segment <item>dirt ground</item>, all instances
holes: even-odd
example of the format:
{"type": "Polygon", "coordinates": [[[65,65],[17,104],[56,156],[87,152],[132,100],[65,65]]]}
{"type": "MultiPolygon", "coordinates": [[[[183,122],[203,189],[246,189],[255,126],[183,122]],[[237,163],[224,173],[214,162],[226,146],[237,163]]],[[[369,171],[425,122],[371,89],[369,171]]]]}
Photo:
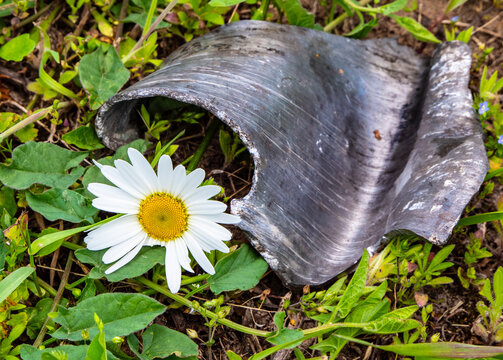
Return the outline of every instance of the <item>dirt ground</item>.
{"type": "MultiPolygon", "coordinates": [[[[455,283],[427,291],[435,307],[428,324],[432,333],[440,332],[440,341],[454,341],[475,344],[484,344],[483,340],[472,332],[472,326],[478,315],[475,305],[480,298],[474,289],[465,290],[457,279],[456,269],[463,263],[464,246],[457,246],[448,260],[456,264],[443,274],[455,278],[455,283]]],[[[293,309],[298,308],[302,290],[285,288],[275,273],[269,272],[257,286],[250,291],[228,295],[227,301],[233,307],[229,318],[241,324],[263,330],[274,330],[272,319],[275,312],[281,309],[285,300],[290,299],[293,309]]],[[[474,30],[470,44],[475,57],[484,46],[495,48],[486,60],[490,75],[496,70],[503,74],[503,5],[499,8],[494,7],[495,0],[470,0],[447,16],[459,16],[458,27],[464,29],[473,26],[474,30]]],[[[200,165],[234,197],[244,197],[249,190],[253,173],[250,163],[244,162],[212,173],[212,169],[219,169],[223,162],[217,141],[213,141],[200,165]]],[[[270,346],[266,341],[250,335],[246,335],[219,326],[215,335],[216,343],[209,349],[201,342],[200,359],[226,359],[225,351],[230,349],[246,358],[270,346]]],[[[494,256],[478,263],[477,273],[490,277],[499,265],[503,265],[502,236],[492,224],[471,227],[471,233],[476,231],[484,238],[483,243],[494,256]]],[[[418,10],[412,15],[440,39],[444,39],[443,25],[449,23],[449,18],[443,14],[449,0],[418,0],[418,10]]],[[[435,45],[419,42],[389,18],[380,18],[379,24],[366,38],[396,37],[400,44],[406,45],[425,55],[430,55],[435,45]]],[[[176,309],[170,309],[156,321],[183,333],[188,327],[197,331],[201,340],[207,339],[208,331],[201,318],[176,309]]],[[[338,358],[343,360],[356,359],[374,360],[383,359],[395,359],[395,355],[357,345],[348,345],[338,358]]],[[[174,157],[174,162],[179,162],[194,152],[202,137],[201,127],[196,125],[185,134],[186,140],[174,157]]],[[[493,193],[483,200],[474,201],[475,213],[496,211],[496,203],[503,193],[503,187],[497,185],[493,193]]],[[[11,86],[15,85],[20,89],[26,86],[27,79],[35,79],[37,75],[34,69],[27,69],[23,75],[19,74],[20,69],[0,69],[11,81],[11,86]]],[[[323,24],[327,11],[318,0],[305,0],[303,5],[314,13],[319,23],[323,24]]],[[[159,50],[160,56],[165,56],[184,42],[181,38],[174,37],[161,40],[159,50]]],[[[295,327],[306,328],[315,326],[314,322],[304,317],[301,311],[289,313],[290,317],[295,320],[295,327]]],[[[336,33],[344,33],[355,27],[359,21],[355,18],[349,18],[337,29],[336,33]]],[[[50,127],[40,127],[39,138],[49,137],[57,142],[58,132],[50,127]]],[[[27,93],[21,89],[9,92],[15,100],[26,107],[27,93]]],[[[450,243],[465,245],[469,240],[468,232],[453,235],[450,243]]],[[[278,360],[295,358],[291,350],[276,353],[271,359],[278,360]]],[[[391,337],[369,337],[363,339],[379,344],[390,344],[391,337]]],[[[475,92],[478,88],[481,71],[472,73],[471,89],[475,92]]],[[[52,31],[50,35],[54,43],[61,42],[63,33],[69,29],[60,28],[60,33],[52,31]]],[[[319,356],[319,353],[308,350],[312,342],[302,343],[301,348],[306,349],[306,355],[319,356]]],[[[234,239],[246,241],[244,234],[234,228],[234,239]]],[[[82,114],[74,113],[66,116],[68,122],[73,123],[82,114]]],[[[0,104],[1,111],[15,111],[10,104],[0,104]]],[[[244,5],[240,11],[241,19],[246,19],[249,15],[244,5]]],[[[65,257],[63,253],[59,260],[64,265],[65,257]]],[[[410,12],[402,15],[411,16],[410,12]]],[[[104,150],[103,155],[110,153],[104,150]]]]}

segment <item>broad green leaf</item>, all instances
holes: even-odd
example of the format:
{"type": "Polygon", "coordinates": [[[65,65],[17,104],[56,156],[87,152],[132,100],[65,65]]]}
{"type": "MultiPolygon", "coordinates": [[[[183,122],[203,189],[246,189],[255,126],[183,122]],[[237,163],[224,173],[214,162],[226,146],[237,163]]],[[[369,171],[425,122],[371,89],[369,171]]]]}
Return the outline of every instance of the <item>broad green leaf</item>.
{"type": "Polygon", "coordinates": [[[93,223],[92,217],[99,211],[91,205],[90,200],[76,192],[68,189],[63,190],[59,189],[51,189],[41,194],[37,195],[30,192],[26,192],[26,199],[31,209],[38,212],[50,221],[61,219],[69,222],[78,223],[85,221],[89,223],[93,223]]]}
{"type": "Polygon", "coordinates": [[[2,303],[10,294],[16,290],[19,285],[33,273],[35,269],[31,267],[23,267],[19,268],[0,281],[0,303],[2,303]]]}
{"type": "Polygon", "coordinates": [[[184,358],[198,355],[198,347],[187,335],[158,324],[153,324],[144,331],[142,336],[143,340],[143,348],[142,353],[143,357],[147,359],[166,358],[171,355],[175,355],[179,358],[184,358]]]}
{"type": "Polygon", "coordinates": [[[14,194],[14,190],[3,185],[0,189],[0,209],[4,209],[8,212],[10,216],[14,216],[17,210],[17,204],[15,200],[14,194]]]}
{"type": "MultiPolygon", "coordinates": [[[[23,344],[20,348],[21,351],[20,354],[22,360],[43,360],[42,356],[45,354],[50,354],[55,352],[64,353],[68,354],[68,360],[80,360],[85,359],[87,351],[89,347],[88,345],[81,345],[77,346],[71,345],[63,345],[53,348],[47,348],[43,350],[40,350],[29,345],[23,344]]],[[[117,358],[111,353],[107,350],[107,360],[117,360],[117,358]]]]}
{"type": "Polygon", "coordinates": [[[446,14],[460,6],[464,4],[467,0],[450,0],[445,11],[445,15],[446,14]]]}
{"type": "Polygon", "coordinates": [[[293,329],[283,328],[275,335],[267,338],[267,341],[271,342],[272,344],[279,345],[292,342],[292,341],[299,340],[299,342],[290,345],[285,348],[292,348],[298,346],[302,342],[301,338],[303,338],[303,334],[302,330],[298,329],[293,329]]]}
{"type": "Polygon", "coordinates": [[[34,49],[36,45],[34,41],[30,39],[30,35],[26,33],[16,37],[12,39],[1,47],[0,48],[0,58],[9,61],[20,61],[27,55],[31,53],[34,49]]]}
{"type": "Polygon", "coordinates": [[[58,316],[53,320],[62,326],[51,335],[58,339],[66,339],[74,341],[78,341],[82,340],[81,333],[84,329],[88,331],[90,337],[94,337],[99,331],[94,319],[95,312],[104,324],[103,330],[107,341],[116,336],[124,336],[140,330],[144,328],[159,315],[165,311],[165,306],[153,299],[144,295],[138,294],[112,293],[105,293],[81,302],[74,307],[67,309],[60,307],[58,316]]]}
{"type": "Polygon", "coordinates": [[[358,266],[355,272],[342,297],[334,311],[336,315],[342,318],[346,317],[354,306],[361,296],[366,282],[369,263],[369,256],[368,251],[364,250],[362,257],[358,266]]]}
{"type": "Polygon", "coordinates": [[[83,56],[80,62],[79,71],[79,77],[83,87],[90,93],[90,107],[94,110],[101,106],[107,100],[115,94],[125,83],[129,78],[129,72],[124,66],[114,48],[110,46],[106,49],[102,46],[92,53],[83,56]]]}
{"type": "Polygon", "coordinates": [[[259,255],[247,244],[243,244],[241,248],[219,261],[216,266],[215,270],[215,274],[208,278],[208,283],[212,292],[218,294],[224,291],[241,290],[247,290],[257,285],[260,279],[267,269],[268,266],[264,259],[259,255]]]}
{"type": "Polygon", "coordinates": [[[78,164],[87,156],[87,153],[81,152],[73,152],[52,144],[35,142],[28,142],[15,148],[12,154],[12,163],[8,166],[0,163],[0,181],[5,185],[11,188],[18,189],[25,189],[36,183],[60,189],[66,189],[76,181],[82,174],[85,169],[78,164]]]}
{"type": "Polygon", "coordinates": [[[84,263],[91,264],[95,266],[92,270],[89,275],[90,278],[95,279],[106,277],[108,281],[115,282],[129,278],[133,278],[144,274],[157,264],[164,264],[165,256],[165,247],[155,246],[153,247],[143,247],[137,255],[128,263],[113,273],[105,275],[105,270],[112,265],[105,265],[101,260],[106,250],[98,251],[93,251],[86,249],[80,249],[75,252],[75,255],[78,260],[84,263]]]}
{"type": "Polygon", "coordinates": [[[410,32],[416,39],[421,41],[437,43],[441,43],[441,41],[437,38],[427,29],[422,25],[412,18],[408,17],[403,17],[394,15],[390,15],[398,24],[406,30],[410,32]]]}
{"type": "Polygon", "coordinates": [[[85,126],[81,126],[74,130],[63,135],[62,139],[68,143],[76,146],[82,149],[87,150],[94,150],[104,148],[104,146],[99,139],[94,130],[90,125],[85,126]]]}

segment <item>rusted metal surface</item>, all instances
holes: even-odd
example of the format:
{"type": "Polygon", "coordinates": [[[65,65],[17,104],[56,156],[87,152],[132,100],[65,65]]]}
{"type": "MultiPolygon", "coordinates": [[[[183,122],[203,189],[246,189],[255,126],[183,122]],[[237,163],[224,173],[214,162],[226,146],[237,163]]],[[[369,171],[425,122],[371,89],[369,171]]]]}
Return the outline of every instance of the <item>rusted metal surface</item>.
{"type": "Polygon", "coordinates": [[[290,285],[319,284],[327,281],[356,262],[365,248],[376,246],[384,235],[396,231],[410,231],[437,244],[445,243],[467,203],[480,186],[488,167],[479,123],[472,108],[472,97],[467,87],[471,60],[470,50],[465,44],[457,42],[444,43],[437,48],[431,59],[421,57],[390,39],[358,41],[303,28],[256,21],[243,21],[222,27],[183,46],[167,58],[164,67],[110,99],[101,109],[96,121],[98,133],[108,147],[115,148],[138,137],[138,106],[147,98],[162,96],[197,105],[210,111],[237,132],[253,156],[255,168],[252,190],[245,198],[232,201],[231,211],[243,218],[240,227],[248,233],[252,243],[279,275],[290,285]]]}

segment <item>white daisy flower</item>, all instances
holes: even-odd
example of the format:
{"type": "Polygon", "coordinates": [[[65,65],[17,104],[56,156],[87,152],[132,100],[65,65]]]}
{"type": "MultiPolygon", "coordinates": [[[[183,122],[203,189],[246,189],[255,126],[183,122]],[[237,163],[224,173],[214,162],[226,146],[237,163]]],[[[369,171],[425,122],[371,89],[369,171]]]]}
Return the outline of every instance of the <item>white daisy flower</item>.
{"type": "Polygon", "coordinates": [[[209,199],[220,192],[220,187],[212,185],[199,186],[204,179],[206,173],[201,169],[197,169],[187,175],[184,166],[178,165],[174,170],[170,156],[164,155],[159,160],[157,176],[149,163],[138,150],[130,148],[128,153],[131,164],[122,160],[115,160],[115,167],[96,164],[106,178],[117,187],[99,183],[89,183],[88,190],[97,197],[92,203],[94,207],[109,212],[120,213],[124,215],[89,232],[84,240],[89,250],[100,250],[108,248],[102,259],[105,264],[116,262],[105,271],[111,273],[122,267],[134,258],[143,246],[164,246],[166,250],[165,266],[167,283],[171,292],[176,293],[180,287],[182,266],[186,271],[193,272],[190,266],[189,251],[197,262],[207,273],[214,274],[214,269],[204,253],[215,249],[224,252],[230,251],[223,242],[231,239],[231,233],[219,224],[234,224],[240,221],[239,217],[225,213],[227,206],[223,203],[209,199]]]}

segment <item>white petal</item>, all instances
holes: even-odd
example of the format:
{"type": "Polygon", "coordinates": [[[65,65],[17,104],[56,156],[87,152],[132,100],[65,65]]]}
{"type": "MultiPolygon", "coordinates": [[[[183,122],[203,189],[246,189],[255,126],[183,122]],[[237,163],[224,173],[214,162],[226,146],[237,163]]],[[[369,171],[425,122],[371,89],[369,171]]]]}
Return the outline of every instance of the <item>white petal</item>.
{"type": "Polygon", "coordinates": [[[128,148],[128,154],[129,158],[135,170],[137,175],[142,179],[146,187],[152,192],[159,191],[158,179],[155,173],[150,164],[141,153],[137,150],[133,148],[128,148]]]}
{"type": "Polygon", "coordinates": [[[177,293],[180,287],[181,281],[181,269],[178,260],[174,243],[171,241],[166,243],[166,251],[165,264],[166,278],[169,290],[173,293],[177,293]]]}
{"type": "Polygon", "coordinates": [[[128,239],[120,243],[109,248],[102,257],[102,261],[106,264],[108,264],[116,261],[125,255],[145,239],[145,233],[137,233],[128,239]]]}
{"type": "Polygon", "coordinates": [[[231,239],[232,235],[229,230],[220,225],[206,219],[193,217],[190,222],[189,227],[191,230],[194,229],[200,233],[218,240],[226,241],[231,239]]]}
{"type": "Polygon", "coordinates": [[[178,196],[185,183],[186,177],[186,171],[184,166],[182,165],[178,165],[174,170],[172,174],[172,178],[169,185],[169,189],[168,192],[175,196],[178,196]]]}
{"type": "Polygon", "coordinates": [[[189,214],[193,215],[202,214],[216,214],[224,212],[227,208],[227,205],[221,202],[213,200],[200,201],[202,202],[193,203],[192,205],[188,206],[188,210],[189,214]]]}
{"type": "Polygon", "coordinates": [[[186,232],[184,235],[184,240],[190,252],[196,261],[201,267],[204,271],[210,274],[214,274],[215,272],[214,268],[202,250],[200,246],[190,233],[186,232]]]}
{"type": "Polygon", "coordinates": [[[173,241],[175,243],[176,253],[180,264],[186,271],[193,272],[193,271],[190,265],[190,259],[188,255],[188,252],[186,244],[184,240],[180,238],[173,241]]]}
{"type": "Polygon", "coordinates": [[[193,216],[196,218],[202,218],[206,220],[211,221],[218,223],[225,224],[236,224],[240,222],[242,220],[237,216],[226,213],[219,213],[221,214],[195,215],[193,216]]]}
{"type": "Polygon", "coordinates": [[[206,200],[216,195],[221,192],[221,187],[214,185],[207,185],[199,187],[192,192],[187,194],[185,193],[181,195],[182,200],[184,200],[188,204],[194,203],[199,201],[206,200]]]}
{"type": "Polygon", "coordinates": [[[95,165],[101,170],[103,166],[103,165],[98,162],[97,161],[93,159],[94,160],[92,160],[95,165]]]}
{"type": "Polygon", "coordinates": [[[162,155],[159,161],[158,166],[158,181],[161,191],[169,191],[169,185],[172,179],[173,167],[171,158],[167,155],[162,155]]]}
{"type": "Polygon", "coordinates": [[[130,261],[136,256],[141,249],[143,244],[142,240],[137,246],[118,261],[115,263],[105,271],[105,274],[109,274],[117,270],[128,263],[130,261]]]}
{"type": "Polygon", "coordinates": [[[202,169],[198,168],[187,175],[185,180],[185,184],[180,192],[181,197],[182,195],[186,193],[192,193],[203,181],[205,177],[205,171],[202,169]]]}
{"type": "Polygon", "coordinates": [[[218,250],[225,253],[229,252],[228,247],[220,240],[207,235],[196,230],[191,230],[190,233],[198,243],[201,247],[201,248],[207,252],[214,250],[218,250]]]}
{"type": "Polygon", "coordinates": [[[103,166],[101,169],[102,174],[110,181],[118,187],[122,189],[137,199],[141,199],[146,196],[136,189],[128,180],[128,179],[123,177],[119,171],[115,168],[111,166],[103,166]]]}
{"type": "Polygon", "coordinates": [[[100,227],[90,231],[84,240],[90,250],[99,250],[104,249],[119,243],[138,233],[143,231],[137,219],[137,215],[124,215],[105,224],[100,226],[100,227]]]}
{"type": "Polygon", "coordinates": [[[152,192],[146,185],[143,179],[140,174],[139,170],[136,170],[132,165],[125,161],[120,159],[114,161],[115,166],[123,178],[128,181],[129,185],[133,187],[145,197],[152,192]]]}
{"type": "Polygon", "coordinates": [[[92,205],[96,208],[105,211],[117,213],[133,214],[137,214],[138,212],[139,205],[137,201],[134,203],[122,201],[122,199],[106,198],[100,197],[92,200],[92,205]]]}

